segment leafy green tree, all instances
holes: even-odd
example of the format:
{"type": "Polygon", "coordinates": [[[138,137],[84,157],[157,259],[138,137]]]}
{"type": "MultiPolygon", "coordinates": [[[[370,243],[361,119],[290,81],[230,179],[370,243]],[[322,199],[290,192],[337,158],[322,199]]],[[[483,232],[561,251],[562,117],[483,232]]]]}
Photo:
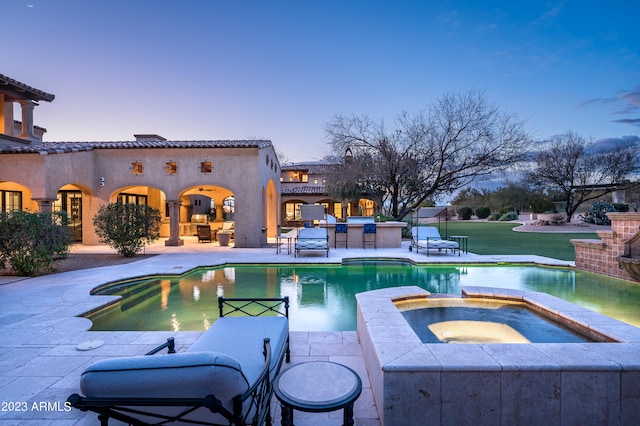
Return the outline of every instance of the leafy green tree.
{"type": "Polygon", "coordinates": [[[485,204],[485,196],[487,193],[484,189],[482,193],[476,188],[468,187],[463,189],[456,195],[452,201],[453,206],[469,206],[475,209],[485,204]]]}
{"type": "Polygon", "coordinates": [[[72,237],[66,225],[66,213],[59,213],[15,211],[0,213],[0,268],[5,269],[7,262],[13,271],[21,275],[31,276],[43,272],[55,272],[54,261],[67,257],[69,248],[72,243],[72,237]]]}
{"type": "Polygon", "coordinates": [[[96,232],[103,242],[114,248],[117,252],[126,257],[132,257],[143,248],[145,244],[153,242],[159,238],[159,233],[161,217],[159,210],[144,204],[135,204],[111,203],[100,208],[94,219],[94,224],[96,232]]]}

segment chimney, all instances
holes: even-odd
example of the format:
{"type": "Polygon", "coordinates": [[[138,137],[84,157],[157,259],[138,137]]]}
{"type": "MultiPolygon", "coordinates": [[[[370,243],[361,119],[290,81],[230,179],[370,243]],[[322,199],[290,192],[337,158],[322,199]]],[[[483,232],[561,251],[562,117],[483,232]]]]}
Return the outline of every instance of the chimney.
{"type": "Polygon", "coordinates": [[[134,134],[134,136],[136,140],[136,142],[161,142],[166,141],[166,138],[160,136],[156,134],[134,134]]]}

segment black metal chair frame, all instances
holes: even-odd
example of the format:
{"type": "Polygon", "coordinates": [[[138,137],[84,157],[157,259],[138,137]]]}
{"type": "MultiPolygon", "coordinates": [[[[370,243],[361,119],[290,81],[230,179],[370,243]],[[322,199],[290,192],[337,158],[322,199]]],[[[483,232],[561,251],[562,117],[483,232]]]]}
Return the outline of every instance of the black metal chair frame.
{"type": "MultiPolygon", "coordinates": [[[[262,298],[258,299],[252,298],[230,298],[218,297],[218,301],[219,317],[224,317],[239,313],[245,316],[280,315],[289,318],[289,296],[281,298],[262,298]],[[255,305],[259,306],[262,310],[258,312],[250,312],[246,309],[255,305]]],[[[290,361],[290,350],[289,337],[287,336],[286,342],[285,359],[288,364],[290,361]]]]}
{"type": "MultiPolygon", "coordinates": [[[[271,425],[270,403],[273,393],[270,370],[272,352],[269,338],[264,338],[263,345],[264,364],[257,378],[244,393],[233,398],[233,411],[227,410],[219,399],[212,394],[197,398],[99,398],[83,397],[78,394],[71,394],[67,400],[72,407],[85,411],[97,412],[101,426],[107,426],[110,418],[116,419],[135,426],[142,426],[168,424],[179,420],[185,423],[216,426],[221,424],[182,419],[188,414],[202,407],[208,408],[212,413],[218,413],[228,420],[229,425],[271,425]],[[158,407],[185,407],[179,414],[171,416],[145,411],[143,407],[158,407]],[[133,416],[137,415],[143,415],[155,419],[154,423],[146,423],[133,416]]],[[[219,297],[218,302],[220,317],[227,316],[236,313],[252,316],[267,314],[283,315],[288,318],[289,298],[266,298],[260,299],[219,297]],[[263,309],[258,313],[250,313],[246,309],[255,303],[263,309]]],[[[169,354],[175,353],[175,338],[168,338],[166,342],[145,354],[151,356],[166,349],[169,354]]],[[[289,336],[286,338],[286,361],[290,362],[289,336]]]]}
{"type": "MultiPolygon", "coordinates": [[[[92,411],[98,413],[98,418],[101,426],[107,426],[110,418],[116,419],[135,426],[144,426],[160,424],[168,424],[179,420],[183,422],[204,425],[217,426],[222,424],[187,420],[182,418],[200,407],[208,408],[212,413],[218,413],[228,420],[230,425],[257,425],[270,424],[271,420],[269,405],[273,391],[269,371],[271,360],[271,348],[269,339],[265,337],[263,347],[265,363],[256,381],[241,395],[236,396],[233,400],[233,413],[224,408],[221,401],[211,394],[207,395],[202,398],[97,398],[83,397],[77,394],[73,394],[66,399],[72,407],[85,411],[92,411]],[[142,410],[142,407],[158,407],[185,407],[178,415],[170,416],[142,410]],[[147,416],[155,419],[154,423],[141,422],[135,415],[147,416]],[[244,403],[249,399],[249,406],[245,410],[244,403]],[[252,413],[253,417],[249,418],[252,413]]],[[[168,342],[146,354],[152,355],[169,346],[168,342]]],[[[170,338],[171,346],[173,346],[173,338],[170,338]]],[[[171,382],[166,384],[171,387],[171,382]]]]}

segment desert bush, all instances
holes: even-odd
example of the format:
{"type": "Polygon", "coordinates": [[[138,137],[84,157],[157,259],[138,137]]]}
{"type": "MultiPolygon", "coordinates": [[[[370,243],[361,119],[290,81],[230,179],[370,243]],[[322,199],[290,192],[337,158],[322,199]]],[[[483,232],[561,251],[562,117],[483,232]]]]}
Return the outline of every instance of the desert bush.
{"type": "Polygon", "coordinates": [[[511,211],[510,212],[504,213],[504,214],[500,216],[499,221],[511,221],[516,220],[518,219],[518,215],[515,212],[511,211]]]}
{"type": "Polygon", "coordinates": [[[72,243],[72,237],[67,227],[66,212],[59,213],[14,211],[0,213],[0,268],[4,270],[8,263],[13,271],[21,275],[31,276],[43,272],[55,272],[54,262],[67,256],[69,248],[72,243]]]}
{"type": "Polygon", "coordinates": [[[484,219],[489,217],[491,213],[490,210],[490,208],[486,206],[476,207],[476,216],[480,219],[484,219]]]}
{"type": "Polygon", "coordinates": [[[499,211],[503,215],[508,213],[511,212],[515,213],[517,216],[519,213],[520,212],[516,210],[513,205],[507,205],[500,208],[499,211]]]}
{"type": "Polygon", "coordinates": [[[112,203],[100,208],[94,219],[94,224],[96,232],[102,241],[112,247],[119,253],[126,257],[132,257],[143,248],[146,243],[150,243],[158,239],[161,218],[159,210],[144,204],[134,204],[112,203]]]}
{"type": "Polygon", "coordinates": [[[500,213],[493,213],[488,217],[488,221],[499,221],[502,216],[502,214],[500,213]]]}
{"type": "Polygon", "coordinates": [[[616,210],[613,204],[603,201],[596,201],[592,205],[580,218],[583,222],[588,223],[599,225],[610,225],[611,223],[610,219],[606,215],[607,212],[615,212],[616,210]]]}
{"type": "Polygon", "coordinates": [[[457,212],[459,219],[464,220],[470,220],[473,212],[473,208],[467,206],[459,208],[457,212]]]}
{"type": "Polygon", "coordinates": [[[614,206],[615,211],[620,212],[629,212],[630,208],[628,204],[622,203],[613,203],[613,208],[614,206]]]}

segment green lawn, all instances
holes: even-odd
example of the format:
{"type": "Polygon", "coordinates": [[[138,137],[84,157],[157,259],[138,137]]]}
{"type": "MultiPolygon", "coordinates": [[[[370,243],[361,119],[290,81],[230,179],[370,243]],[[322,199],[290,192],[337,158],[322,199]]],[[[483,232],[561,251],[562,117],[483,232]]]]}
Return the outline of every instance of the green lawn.
{"type": "MultiPolygon", "coordinates": [[[[468,251],[476,254],[489,255],[538,255],[563,260],[575,260],[574,246],[570,243],[570,239],[599,239],[596,233],[534,233],[516,232],[512,229],[520,224],[512,222],[457,222],[447,222],[448,235],[468,235],[468,251]]],[[[445,236],[445,222],[440,224],[440,234],[445,236]]]]}

